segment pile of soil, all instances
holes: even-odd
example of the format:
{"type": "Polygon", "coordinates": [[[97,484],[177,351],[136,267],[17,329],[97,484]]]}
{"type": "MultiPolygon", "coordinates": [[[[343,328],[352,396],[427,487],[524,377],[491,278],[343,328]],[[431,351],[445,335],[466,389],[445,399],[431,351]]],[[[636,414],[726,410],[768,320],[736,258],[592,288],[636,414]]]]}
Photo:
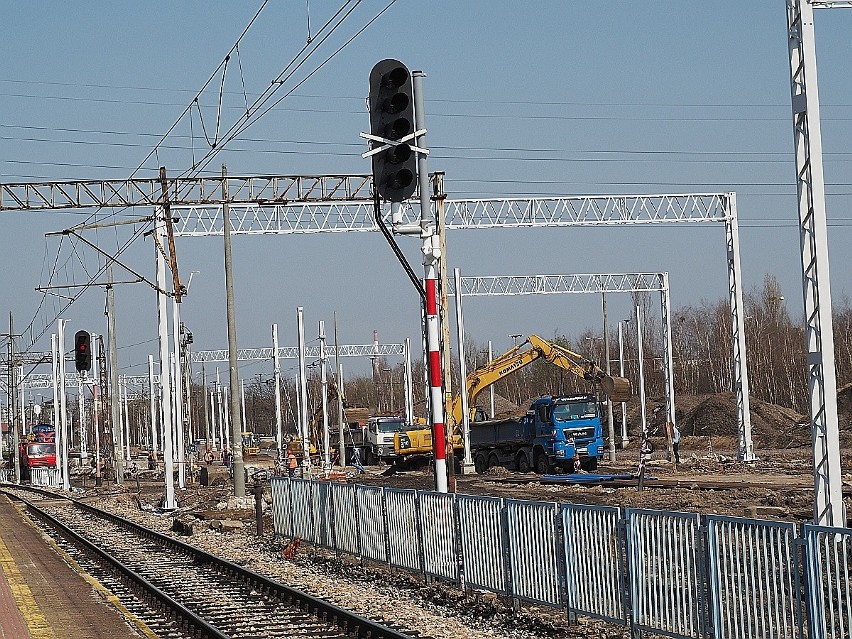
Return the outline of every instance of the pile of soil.
{"type": "MultiPolygon", "coordinates": [[[[738,432],[736,395],[732,393],[703,395],[675,395],[676,417],[679,428],[683,436],[720,437],[737,438],[738,432]]],[[[787,408],[750,397],[750,412],[753,441],[756,447],[774,449],[807,446],[811,445],[811,436],[807,417],[787,408]]],[[[666,412],[664,398],[655,398],[646,402],[649,427],[652,433],[663,435],[665,431],[666,412]]],[[[634,432],[638,431],[641,420],[639,401],[634,398],[628,405],[628,426],[636,425],[634,432]]],[[[850,393],[850,409],[852,409],[852,393],[850,393]]]]}

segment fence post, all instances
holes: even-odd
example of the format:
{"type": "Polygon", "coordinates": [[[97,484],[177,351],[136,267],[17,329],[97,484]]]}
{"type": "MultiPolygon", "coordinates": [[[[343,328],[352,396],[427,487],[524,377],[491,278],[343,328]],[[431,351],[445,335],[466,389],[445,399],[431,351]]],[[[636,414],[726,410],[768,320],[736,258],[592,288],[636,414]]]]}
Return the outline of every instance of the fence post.
{"type": "Polygon", "coordinates": [[[565,552],[566,534],[564,523],[563,508],[557,505],[554,523],[554,534],[556,546],[558,585],[560,600],[561,605],[565,607],[569,622],[572,625],[577,623],[577,617],[575,613],[569,609],[568,603],[567,586],[567,557],[565,552]]]}
{"type": "Polygon", "coordinates": [[[500,523],[504,562],[504,571],[505,595],[511,599],[511,604],[514,611],[520,608],[520,601],[514,596],[513,578],[511,560],[508,519],[508,507],[505,500],[501,499],[500,506],[500,523]]]}
{"type": "Polygon", "coordinates": [[[392,568],[390,546],[388,516],[386,495],[387,487],[382,485],[381,492],[381,504],[385,553],[386,561],[388,568],[392,568]]]}
{"type": "Polygon", "coordinates": [[[415,489],[414,494],[416,530],[419,542],[418,545],[418,562],[421,574],[425,575],[425,545],[423,533],[422,522],[421,501],[420,497],[421,491],[415,489]]]}

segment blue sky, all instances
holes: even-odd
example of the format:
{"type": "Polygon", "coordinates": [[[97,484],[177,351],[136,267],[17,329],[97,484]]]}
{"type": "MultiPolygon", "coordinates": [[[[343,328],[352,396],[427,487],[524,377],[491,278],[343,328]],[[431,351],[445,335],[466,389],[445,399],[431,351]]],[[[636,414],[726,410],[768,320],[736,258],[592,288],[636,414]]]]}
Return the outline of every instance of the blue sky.
{"type": "MultiPolygon", "coordinates": [[[[325,174],[369,172],[358,133],[369,127],[364,102],[370,68],[381,58],[395,57],[424,72],[430,170],[446,171],[446,190],[451,198],[545,195],[737,192],[745,288],[759,287],[767,273],[779,278],[791,314],[801,315],[801,285],[784,1],[748,2],[421,2],[398,0],[300,87],[218,155],[209,171],[226,163],[230,174],[325,174]]],[[[261,2],[73,3],[22,3],[4,16],[0,93],[0,182],[127,177],[137,168],[211,74],[259,7],[261,2]]],[[[376,328],[383,342],[420,341],[418,298],[380,234],[234,238],[239,344],[243,347],[270,345],[270,324],[278,322],[282,346],[296,342],[296,306],[303,306],[309,340],[321,318],[329,331],[336,311],[342,344],[368,344],[376,328]]],[[[450,232],[447,263],[468,275],[502,275],[669,271],[674,308],[727,298],[727,276],[722,226],[609,229],[531,229],[450,232]]],[[[852,85],[847,60],[852,11],[818,11],[816,22],[834,300],[847,296],[852,85]]],[[[221,129],[228,130],[247,102],[264,90],[343,2],[269,2],[229,62],[222,102],[221,129]]],[[[47,283],[59,250],[61,258],[53,281],[85,281],[81,262],[43,234],[70,227],[92,212],[6,214],[2,220],[6,269],[0,295],[15,316],[16,330],[52,319],[58,299],[43,300],[33,288],[47,283]]],[[[492,339],[499,353],[511,344],[509,334],[575,335],[600,325],[600,298],[576,295],[465,300],[467,334],[480,343],[492,339]]],[[[177,241],[182,279],[198,270],[182,311],[200,349],[226,346],[221,239],[185,239],[177,241]]],[[[117,290],[122,372],[144,374],[146,354],[155,351],[156,317],[153,291],[141,284],[117,290]]],[[[149,177],[160,163],[179,174],[205,151],[198,114],[183,119],[137,175],[149,177]]],[[[386,7],[388,2],[363,0],[317,54],[283,86],[286,91],[386,7]]],[[[65,315],[72,327],[106,332],[102,290],[90,289],[65,315]]],[[[130,264],[153,277],[151,239],[137,242],[125,255],[130,264]]],[[[204,128],[214,131],[220,75],[201,99],[204,128]]],[[[417,274],[422,273],[418,239],[399,239],[417,274]]],[[[613,317],[628,317],[631,304],[627,295],[609,298],[613,317]]],[[[123,237],[117,232],[99,231],[96,239],[107,251],[123,237]]],[[[268,371],[268,365],[244,366],[245,376],[268,371]]],[[[89,251],[81,259],[90,269],[98,258],[89,251]]]]}

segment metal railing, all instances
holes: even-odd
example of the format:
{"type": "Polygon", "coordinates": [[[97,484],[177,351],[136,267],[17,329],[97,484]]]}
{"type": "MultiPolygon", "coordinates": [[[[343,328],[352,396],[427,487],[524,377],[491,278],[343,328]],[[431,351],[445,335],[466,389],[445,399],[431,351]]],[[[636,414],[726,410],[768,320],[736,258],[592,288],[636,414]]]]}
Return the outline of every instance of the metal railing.
{"type": "Polygon", "coordinates": [[[63,485],[62,473],[60,469],[54,468],[30,468],[30,481],[33,486],[44,486],[58,488],[63,485]]]}
{"type": "Polygon", "coordinates": [[[296,537],[328,549],[457,584],[466,589],[489,591],[508,598],[562,609],[571,615],[592,617],[629,627],[635,638],[644,633],[689,639],[780,638],[836,639],[852,637],[852,530],[805,526],[800,537],[794,523],[697,514],[532,501],[277,478],[272,478],[272,512],[276,535],[296,537]]]}

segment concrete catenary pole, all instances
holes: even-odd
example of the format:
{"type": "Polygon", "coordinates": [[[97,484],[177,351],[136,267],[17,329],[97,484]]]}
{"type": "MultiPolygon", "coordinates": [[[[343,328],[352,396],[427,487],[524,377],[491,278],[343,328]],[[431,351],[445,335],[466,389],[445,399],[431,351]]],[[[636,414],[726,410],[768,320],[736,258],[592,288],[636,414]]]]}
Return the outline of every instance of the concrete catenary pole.
{"type": "MultiPolygon", "coordinates": [[[[426,297],[425,306],[425,332],[427,348],[427,367],[429,382],[429,404],[432,421],[432,432],[435,463],[435,475],[436,491],[444,493],[448,492],[447,455],[444,394],[442,380],[442,368],[440,346],[440,323],[437,303],[439,263],[441,258],[439,237],[436,232],[430,205],[428,171],[426,154],[418,153],[418,176],[420,195],[421,216],[420,220],[426,297]]],[[[425,113],[423,85],[425,74],[421,71],[413,71],[412,75],[415,103],[415,130],[425,130],[425,113]]],[[[427,148],[426,138],[424,134],[417,137],[416,145],[423,149],[427,148]]]]}
{"type": "Polygon", "coordinates": [[[406,338],[404,342],[405,356],[405,375],[406,379],[405,388],[406,414],[406,422],[413,425],[414,415],[414,404],[411,355],[411,349],[410,338],[406,338]]]}
{"type": "Polygon", "coordinates": [[[644,480],[644,474],[647,460],[650,455],[650,447],[648,426],[646,414],[646,399],[645,392],[643,343],[641,315],[641,307],[637,305],[636,310],[637,334],[637,349],[638,367],[641,421],[642,435],[640,451],[639,479],[638,488],[642,491],[644,480]]]}
{"type": "Polygon", "coordinates": [[[233,472],[233,492],[236,497],[245,497],[245,484],[242,439],[242,425],[240,417],[239,378],[237,363],[237,337],[235,311],[233,265],[231,242],[231,231],[230,212],[228,203],[227,170],[223,164],[222,173],[223,223],[227,326],[229,357],[229,375],[231,434],[231,445],[233,472]]]}
{"type": "MultiPolygon", "coordinates": [[[[604,343],[605,370],[607,375],[611,375],[611,370],[610,347],[608,331],[608,313],[606,292],[602,292],[603,339],[604,343]]],[[[614,463],[616,459],[615,432],[612,400],[608,395],[606,401],[607,407],[609,450],[610,462],[614,463]]]]}
{"type": "Polygon", "coordinates": [[[14,398],[16,385],[15,378],[14,353],[14,347],[13,334],[14,334],[12,313],[10,313],[10,329],[8,337],[8,360],[7,369],[8,373],[7,386],[9,395],[8,404],[8,419],[13,448],[13,461],[15,472],[15,479],[16,483],[20,483],[21,479],[20,456],[19,451],[20,441],[20,437],[15,418],[16,413],[15,406],[16,403],[14,398]]]}
{"type": "Polygon", "coordinates": [[[202,364],[202,383],[204,398],[204,412],[205,432],[206,448],[212,449],[211,430],[211,414],[212,402],[207,385],[206,368],[203,361],[202,364]]]}
{"type": "Polygon", "coordinates": [[[150,402],[150,432],[151,436],[150,443],[150,447],[152,452],[156,453],[159,449],[157,434],[157,425],[156,410],[155,395],[154,372],[154,366],[153,355],[148,355],[149,398],[150,402]]]}
{"type": "Polygon", "coordinates": [[[303,478],[309,479],[311,474],[310,447],[311,443],[307,413],[307,387],[305,353],[304,322],[304,307],[297,307],[297,321],[299,364],[299,422],[303,453],[303,478]]]}
{"type": "Polygon", "coordinates": [[[340,361],[340,354],[338,336],[338,329],[337,316],[335,311],[334,316],[335,367],[336,371],[338,422],[338,454],[341,467],[344,470],[346,466],[345,441],[345,421],[344,400],[343,367],[340,361]]]}
{"type": "MultiPolygon", "coordinates": [[[[619,356],[620,365],[619,374],[622,378],[625,376],[624,346],[623,333],[624,323],[628,320],[618,322],[619,356]]],[[[627,444],[629,443],[627,431],[627,419],[626,402],[621,402],[621,412],[622,416],[621,433],[621,439],[622,449],[626,448],[627,444]]]]}
{"type": "MultiPolygon", "coordinates": [[[[489,388],[490,394],[490,418],[494,419],[496,411],[495,404],[495,391],[493,383],[489,388]]],[[[493,359],[493,351],[492,342],[490,339],[488,342],[488,362],[490,363],[493,359]]]]}
{"type": "Polygon", "coordinates": [[[241,378],[240,381],[240,406],[242,425],[243,423],[246,432],[252,430],[248,428],[248,423],[246,415],[245,385],[245,380],[241,378]]]}
{"type": "Polygon", "coordinates": [[[172,360],[174,364],[174,382],[173,386],[174,390],[173,396],[174,400],[174,428],[178,467],[178,485],[180,489],[185,489],[186,485],[185,443],[184,423],[183,419],[184,413],[183,374],[182,374],[180,345],[181,341],[180,329],[181,325],[180,310],[180,302],[173,298],[172,302],[173,326],[173,349],[172,360]]]}
{"type": "MultiPolygon", "coordinates": [[[[124,472],[123,455],[123,449],[124,433],[121,424],[120,412],[121,408],[120,401],[118,363],[116,318],[115,305],[115,290],[113,284],[108,284],[106,291],[106,311],[108,322],[108,348],[109,364],[108,368],[109,378],[109,389],[110,423],[112,434],[112,451],[115,473],[115,484],[121,484],[124,472]]],[[[112,283],[112,264],[107,267],[107,280],[112,283]]]]}
{"type": "Polygon", "coordinates": [[[461,399],[462,413],[462,429],[464,448],[464,454],[462,468],[462,474],[471,474],[475,472],[470,443],[470,414],[469,399],[467,395],[467,372],[464,345],[465,334],[464,327],[462,305],[461,276],[459,267],[454,269],[456,315],[460,374],[460,386],[459,391],[461,399]]]}
{"type": "Polygon", "coordinates": [[[57,350],[58,358],[60,413],[60,421],[62,456],[62,467],[63,489],[70,492],[69,455],[69,433],[67,399],[65,384],[65,359],[64,355],[65,351],[64,343],[65,325],[67,321],[59,318],[58,323],[57,350]]]}
{"type": "Polygon", "coordinates": [[[162,249],[166,234],[165,209],[161,208],[157,216],[155,250],[156,264],[158,332],[159,337],[160,363],[160,414],[162,418],[163,457],[165,477],[165,495],[163,505],[166,510],[174,510],[177,506],[175,498],[174,481],[174,466],[172,432],[171,387],[170,379],[167,299],[164,291],[166,286],[165,267],[165,261],[162,249]]]}
{"type": "Polygon", "coordinates": [[[123,405],[123,432],[125,449],[124,450],[125,458],[127,461],[131,461],[131,436],[130,417],[128,409],[128,402],[127,379],[125,378],[122,385],[121,381],[119,386],[123,405]]]}
{"type": "Polygon", "coordinates": [[[345,470],[346,464],[345,431],[345,420],[343,384],[343,362],[337,361],[337,376],[338,392],[337,397],[339,426],[338,424],[339,440],[338,452],[341,468],[345,470]]]}
{"type": "Polygon", "coordinates": [[[277,324],[272,324],[272,330],[273,352],[274,378],[274,395],[275,407],[276,429],[276,442],[278,454],[282,458],[284,457],[283,428],[280,386],[280,368],[279,351],[278,328],[277,324]]]}
{"type": "Polygon", "coordinates": [[[55,438],[55,447],[56,453],[57,467],[61,478],[62,460],[62,440],[59,419],[58,384],[58,365],[57,342],[57,335],[52,333],[51,338],[52,372],[52,380],[53,400],[52,423],[54,428],[55,438]]]}
{"type": "Polygon", "coordinates": [[[320,347],[320,366],[323,419],[323,467],[325,472],[329,472],[331,468],[330,435],[328,404],[328,386],[326,366],[327,362],[326,349],[326,340],[325,325],[324,321],[319,320],[318,335],[320,347]]]}

